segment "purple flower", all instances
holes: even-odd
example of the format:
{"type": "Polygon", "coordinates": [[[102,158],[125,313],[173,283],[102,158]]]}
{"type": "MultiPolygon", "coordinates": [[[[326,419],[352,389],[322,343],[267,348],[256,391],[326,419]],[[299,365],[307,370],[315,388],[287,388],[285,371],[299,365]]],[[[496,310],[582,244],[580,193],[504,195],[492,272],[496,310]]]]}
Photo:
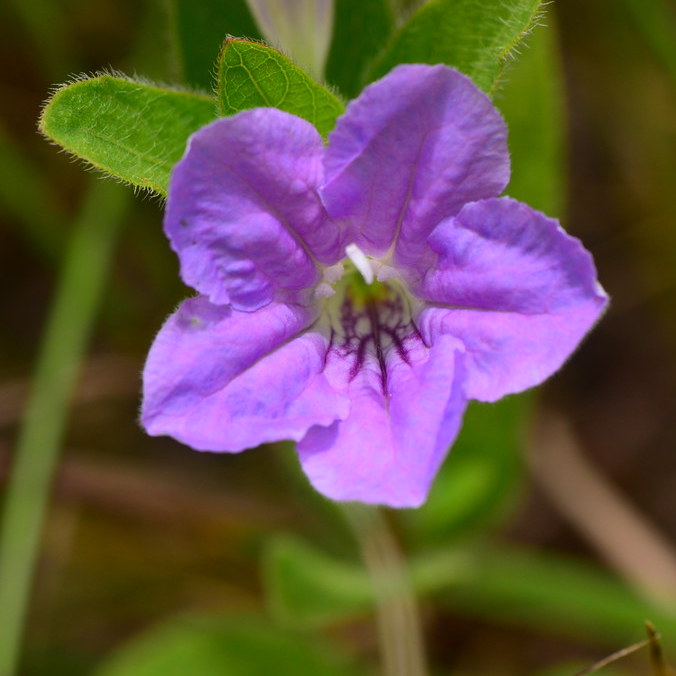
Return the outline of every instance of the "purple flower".
{"type": "Polygon", "coordinates": [[[458,431],[468,399],[491,401],[540,383],[560,367],[603,311],[608,299],[597,282],[591,255],[552,219],[508,197],[498,197],[509,180],[505,124],[487,97],[466,77],[445,66],[403,65],[364,90],[338,121],[326,147],[312,124],[276,109],[252,109],[215,122],[196,133],[173,172],[164,228],[180,260],[182,278],[200,294],[184,302],[164,325],[152,346],[144,372],[143,424],[151,435],[169,435],[196,449],[233,452],[281,439],[295,439],[303,469],[316,489],[330,498],[400,506],[419,506],[458,431]]]}

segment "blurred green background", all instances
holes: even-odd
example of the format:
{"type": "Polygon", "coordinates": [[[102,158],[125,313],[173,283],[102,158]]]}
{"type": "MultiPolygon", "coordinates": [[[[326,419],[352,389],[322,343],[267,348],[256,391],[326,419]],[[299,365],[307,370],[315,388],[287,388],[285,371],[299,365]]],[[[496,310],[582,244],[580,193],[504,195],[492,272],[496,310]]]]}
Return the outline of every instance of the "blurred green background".
{"type": "MultiPolygon", "coordinates": [[[[188,292],[178,280],[176,261],[161,231],[162,203],[88,173],[36,133],[36,119],[51,87],[77,74],[111,68],[165,82],[178,81],[180,70],[172,56],[170,16],[159,2],[124,0],[13,0],[0,5],[0,88],[0,267],[3,323],[0,335],[0,487],[5,486],[35,362],[65,251],[76,222],[116,220],[121,226],[94,331],[70,411],[31,604],[21,674],[261,674],[280,665],[274,660],[249,673],[252,654],[288,655],[288,673],[341,673],[343,659],[355,673],[373,672],[377,654],[371,594],[353,537],[336,507],[312,493],[296,465],[291,447],[281,444],[234,455],[198,454],[168,439],[148,438],[137,424],[141,371],[146,351],[164,318],[188,292]],[[176,653],[163,668],[142,671],[143,653],[166,653],[169,645],[176,653]],[[151,637],[112,667],[100,665],[139,636],[151,637]],[[315,664],[299,645],[317,651],[315,664]]],[[[493,97],[510,122],[515,181],[508,191],[555,215],[595,256],[601,281],[613,300],[609,312],[564,369],[534,394],[471,408],[463,435],[446,464],[428,504],[420,510],[386,515],[409,561],[419,593],[432,673],[463,675],[569,674],[644,636],[643,621],[650,618],[662,633],[667,655],[676,660],[676,11],[667,0],[560,0],[549,5],[547,15],[493,97]]],[[[640,653],[604,673],[649,674],[648,654],[640,653]]],[[[247,25],[245,19],[222,34],[247,25]]]]}

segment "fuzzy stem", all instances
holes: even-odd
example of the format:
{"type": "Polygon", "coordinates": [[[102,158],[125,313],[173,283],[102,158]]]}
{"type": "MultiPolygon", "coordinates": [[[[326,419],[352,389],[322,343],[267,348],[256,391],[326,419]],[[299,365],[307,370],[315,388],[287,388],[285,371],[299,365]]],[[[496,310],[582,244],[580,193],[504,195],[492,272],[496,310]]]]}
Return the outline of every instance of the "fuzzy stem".
{"type": "Polygon", "coordinates": [[[0,676],[13,676],[17,670],[23,631],[31,595],[31,588],[50,491],[67,419],[69,400],[100,300],[127,197],[125,190],[116,184],[98,181],[91,186],[75,226],[62,270],[35,371],[32,391],[18,439],[11,476],[6,491],[0,541],[0,676]]]}
{"type": "Polygon", "coordinates": [[[409,575],[403,555],[381,511],[376,508],[358,504],[343,505],[344,513],[360,546],[364,562],[371,578],[376,606],[376,617],[384,676],[423,676],[427,673],[421,624],[415,596],[412,590],[409,575]]]}

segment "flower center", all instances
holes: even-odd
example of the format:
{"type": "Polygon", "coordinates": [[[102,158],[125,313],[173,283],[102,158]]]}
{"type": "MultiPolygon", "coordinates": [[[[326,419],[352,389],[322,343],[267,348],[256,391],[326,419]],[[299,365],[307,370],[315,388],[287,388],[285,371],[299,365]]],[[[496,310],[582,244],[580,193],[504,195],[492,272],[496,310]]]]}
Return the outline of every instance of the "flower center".
{"type": "Polygon", "coordinates": [[[422,340],[415,322],[419,302],[408,292],[404,281],[387,269],[384,275],[380,273],[387,268],[382,262],[368,257],[355,245],[351,244],[346,249],[347,259],[343,262],[344,273],[334,286],[335,293],[324,300],[324,317],[328,324],[330,339],[329,353],[349,363],[349,377],[351,381],[364,368],[372,367],[379,370],[383,393],[387,394],[387,363],[392,351],[402,360],[409,364],[409,343],[411,339],[422,340]],[[378,276],[386,276],[388,281],[379,281],[378,276]]]}

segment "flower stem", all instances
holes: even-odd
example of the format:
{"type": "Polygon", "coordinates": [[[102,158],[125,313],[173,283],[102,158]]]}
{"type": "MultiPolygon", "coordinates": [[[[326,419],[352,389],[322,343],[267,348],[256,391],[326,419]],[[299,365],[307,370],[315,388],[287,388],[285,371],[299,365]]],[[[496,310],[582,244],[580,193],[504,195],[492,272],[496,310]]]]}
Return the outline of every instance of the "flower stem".
{"type": "Polygon", "coordinates": [[[384,676],[423,676],[427,673],[421,622],[404,557],[380,509],[358,504],[343,505],[343,510],[359,544],[365,564],[370,574],[375,598],[377,624],[384,676]]]}
{"type": "Polygon", "coordinates": [[[17,670],[21,642],[30,596],[30,592],[50,490],[67,418],[69,400],[100,300],[127,197],[123,188],[113,183],[97,181],[91,187],[75,226],[62,270],[35,371],[32,392],[19,435],[10,479],[6,490],[0,542],[0,676],[12,676],[17,670]]]}

